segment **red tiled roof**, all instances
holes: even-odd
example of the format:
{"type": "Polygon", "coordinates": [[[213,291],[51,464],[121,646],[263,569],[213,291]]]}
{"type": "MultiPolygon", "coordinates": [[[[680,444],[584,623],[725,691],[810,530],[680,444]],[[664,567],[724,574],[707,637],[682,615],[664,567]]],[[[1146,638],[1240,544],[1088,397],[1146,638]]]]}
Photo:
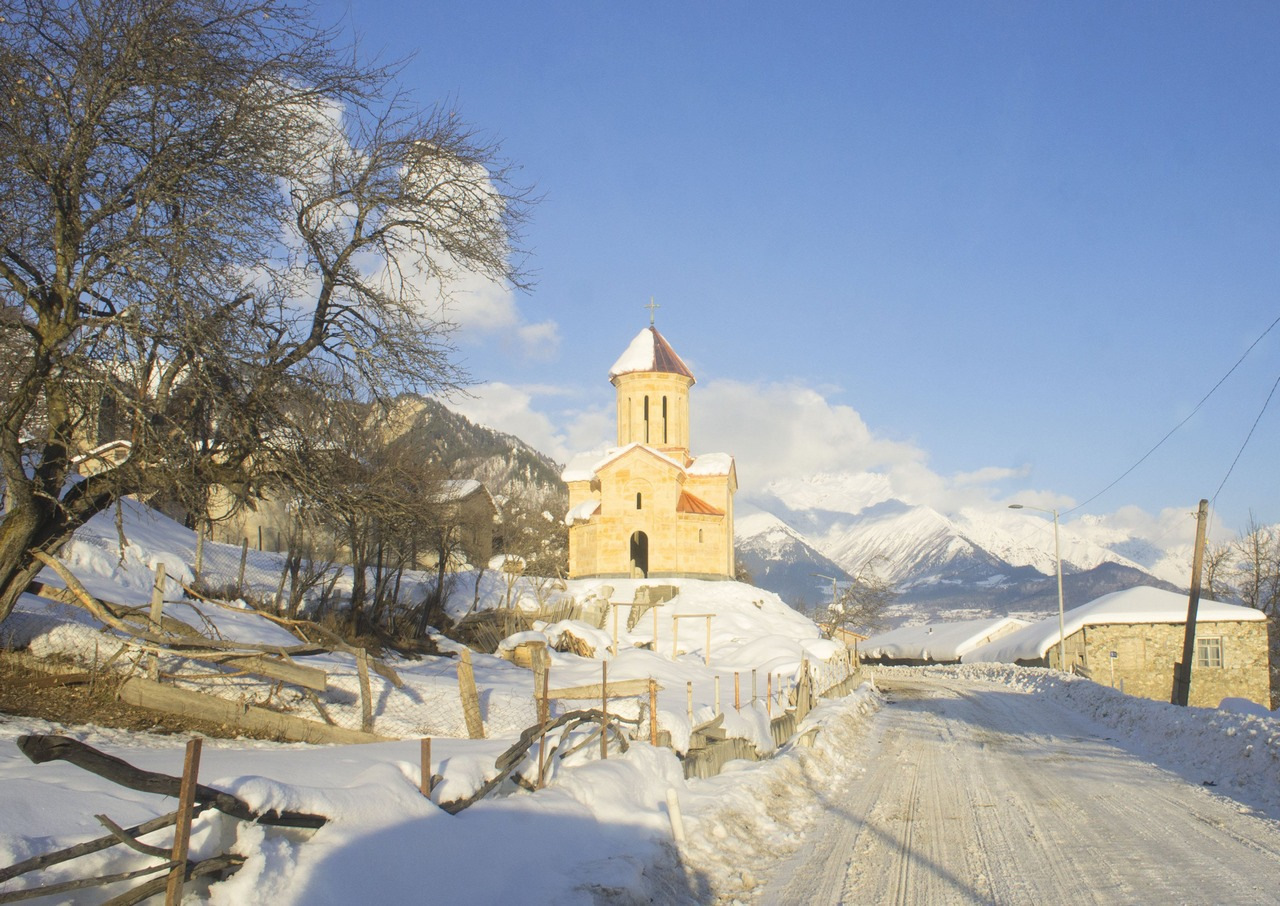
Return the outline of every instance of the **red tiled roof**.
{"type": "Polygon", "coordinates": [[[692,373],[661,334],[653,327],[649,327],[653,335],[654,347],[654,356],[653,371],[658,372],[679,374],[694,379],[692,373]]]}
{"type": "Polygon", "coordinates": [[[687,492],[682,492],[677,503],[677,512],[682,513],[723,516],[724,512],[714,507],[705,501],[687,492]]]}

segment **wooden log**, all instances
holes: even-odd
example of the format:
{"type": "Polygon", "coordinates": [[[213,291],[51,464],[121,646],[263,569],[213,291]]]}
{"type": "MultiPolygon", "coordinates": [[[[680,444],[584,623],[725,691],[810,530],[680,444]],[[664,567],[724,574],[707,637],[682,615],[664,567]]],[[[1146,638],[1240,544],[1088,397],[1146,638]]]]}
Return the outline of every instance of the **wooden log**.
{"type": "Polygon", "coordinates": [[[198,718],[243,729],[275,735],[293,741],[323,744],[351,744],[387,741],[387,737],[325,724],[253,705],[247,706],[210,695],[152,682],[136,677],[124,681],[118,695],[126,703],[179,715],[198,718]]]}
{"type": "MultiPolygon", "coordinates": [[[[223,872],[230,874],[239,868],[245,862],[245,857],[230,853],[226,853],[195,863],[188,863],[185,878],[189,880],[208,874],[223,872]]],[[[165,891],[168,878],[161,877],[152,880],[133,889],[103,902],[102,906],[133,906],[165,891]]]]}
{"type": "Polygon", "coordinates": [[[286,682],[309,689],[322,692],[327,691],[327,673],[323,670],[275,658],[262,654],[199,654],[192,652],[183,652],[180,656],[193,660],[224,665],[240,671],[286,682]]]}
{"type": "MultiPolygon", "coordinates": [[[[0,893],[0,904],[12,903],[30,899],[41,898],[97,886],[101,886],[120,882],[170,869],[172,865],[167,861],[146,868],[91,878],[81,879],[10,892],[0,893]]],[[[161,877],[159,890],[163,890],[166,878],[161,877]]]]}
{"type": "Polygon", "coordinates": [[[469,796],[462,799],[439,803],[442,809],[451,814],[456,814],[483,798],[499,786],[522,762],[525,756],[536,740],[557,727],[576,722],[591,720],[601,720],[603,716],[598,710],[590,709],[570,712],[558,716],[548,724],[536,724],[524,730],[518,740],[494,761],[499,773],[487,781],[469,796]]]}
{"type": "MultiPolygon", "coordinates": [[[[606,691],[600,683],[548,690],[546,694],[548,699],[604,699],[606,691]]],[[[641,696],[650,691],[650,680],[646,678],[633,679],[608,682],[607,697],[611,698],[641,696]]],[[[656,690],[661,690],[663,686],[655,683],[656,690]]]]}
{"type": "MultiPolygon", "coordinates": [[[[0,884],[29,872],[42,869],[107,849],[122,842],[113,831],[112,834],[81,843],[61,850],[32,857],[4,868],[0,868],[0,884]]],[[[178,817],[174,812],[123,830],[124,834],[133,839],[173,825],[178,817]]],[[[207,807],[202,804],[198,808],[207,807]]]]}
{"type": "MultiPolygon", "coordinates": [[[[17,738],[17,746],[33,763],[40,764],[56,760],[65,761],[112,782],[136,791],[172,797],[180,795],[181,778],[138,768],[119,758],[103,752],[72,738],[53,735],[24,735],[17,738]]],[[[232,794],[197,783],[193,800],[239,819],[268,825],[304,828],[320,828],[328,819],[323,816],[289,811],[258,813],[232,794]]],[[[174,816],[166,816],[167,823],[172,823],[174,816]]]]}

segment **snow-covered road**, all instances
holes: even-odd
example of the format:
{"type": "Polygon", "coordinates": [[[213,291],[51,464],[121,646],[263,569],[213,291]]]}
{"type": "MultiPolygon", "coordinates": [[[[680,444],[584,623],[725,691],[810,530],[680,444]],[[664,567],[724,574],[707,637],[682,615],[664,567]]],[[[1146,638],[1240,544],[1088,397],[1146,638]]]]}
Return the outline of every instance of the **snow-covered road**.
{"type": "Polygon", "coordinates": [[[1280,903],[1280,822],[1257,817],[1238,805],[1151,764],[1107,740],[1105,727],[1046,698],[961,679],[897,678],[878,681],[890,702],[873,717],[865,743],[865,772],[833,787],[825,814],[791,857],[773,870],[760,900],[766,903],[1021,903],[1062,901],[1076,903],[1280,903]]]}

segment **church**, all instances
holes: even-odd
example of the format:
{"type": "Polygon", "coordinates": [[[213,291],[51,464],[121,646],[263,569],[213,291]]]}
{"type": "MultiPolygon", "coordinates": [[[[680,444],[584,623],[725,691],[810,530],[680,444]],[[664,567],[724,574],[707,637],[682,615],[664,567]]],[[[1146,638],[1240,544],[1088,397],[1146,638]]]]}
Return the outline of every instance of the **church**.
{"type": "Polygon", "coordinates": [[[732,580],[734,575],[733,498],[738,485],[733,457],[723,453],[691,455],[689,393],[695,376],[650,321],[610,369],[609,377],[616,390],[617,447],[576,457],[562,474],[569,491],[569,577],[676,577],[732,580]]]}

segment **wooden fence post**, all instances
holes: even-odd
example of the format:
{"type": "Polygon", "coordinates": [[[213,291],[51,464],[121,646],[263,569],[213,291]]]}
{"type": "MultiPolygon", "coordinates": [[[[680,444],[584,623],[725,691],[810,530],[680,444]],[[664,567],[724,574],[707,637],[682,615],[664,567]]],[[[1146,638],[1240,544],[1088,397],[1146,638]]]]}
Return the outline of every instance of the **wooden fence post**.
{"type": "Polygon", "coordinates": [[[658,744],[658,727],[657,704],[657,683],[651,676],[649,682],[650,742],[655,748],[658,744]]]}
{"type": "Polygon", "coordinates": [[[766,712],[768,717],[772,718],[773,691],[772,682],[773,674],[771,670],[767,675],[766,686],[766,693],[767,697],[766,704],[766,712]]]}
{"type": "Polygon", "coordinates": [[[356,657],[361,700],[362,722],[362,731],[371,733],[373,724],[372,705],[372,698],[369,675],[367,650],[359,647],[356,651],[356,657]]]}
{"type": "Polygon", "coordinates": [[[194,574],[194,581],[197,586],[200,584],[203,572],[203,563],[205,536],[203,525],[197,531],[195,555],[194,574]]]}
{"type": "Polygon", "coordinates": [[[693,681],[688,681],[686,685],[687,713],[691,728],[693,724],[693,681]]]}
{"type": "Polygon", "coordinates": [[[608,668],[608,662],[602,660],[602,683],[601,687],[602,701],[601,746],[601,759],[607,759],[608,755],[607,739],[608,719],[608,684],[607,680],[608,668]]]}
{"type": "Polygon", "coordinates": [[[719,675],[715,675],[714,680],[714,711],[716,715],[721,714],[721,700],[720,677],[719,675]]]}
{"type": "Polygon", "coordinates": [[[734,702],[736,711],[740,711],[741,707],[740,698],[740,675],[738,671],[734,671],[734,702]]]}
{"type": "MultiPolygon", "coordinates": [[[[165,562],[161,561],[156,564],[154,581],[150,604],[150,622],[152,631],[158,634],[161,632],[166,574],[165,562]]],[[[158,680],[158,655],[154,653],[148,656],[148,671],[151,679],[158,680]]]]}
{"type": "Polygon", "coordinates": [[[244,595],[244,580],[249,540],[247,537],[242,540],[242,545],[237,582],[237,597],[242,598],[244,595]]]}
{"type": "Polygon", "coordinates": [[[429,798],[432,792],[434,784],[434,778],[431,768],[431,754],[432,742],[430,737],[426,737],[421,740],[420,756],[421,768],[420,790],[423,796],[429,798]]]}
{"type": "Polygon", "coordinates": [[[711,616],[709,613],[706,618],[706,645],[704,655],[704,664],[709,666],[711,657],[711,616]]]}
{"type": "Polygon", "coordinates": [[[458,669],[458,678],[461,702],[469,736],[473,739],[485,738],[478,693],[476,688],[470,650],[464,647],[460,654],[458,669]]]}
{"type": "Polygon", "coordinates": [[[201,738],[195,737],[187,742],[183,774],[180,789],[175,834],[171,858],[176,864],[170,870],[166,890],[166,906],[180,906],[185,879],[193,808],[198,776],[202,743],[201,738]]]}

